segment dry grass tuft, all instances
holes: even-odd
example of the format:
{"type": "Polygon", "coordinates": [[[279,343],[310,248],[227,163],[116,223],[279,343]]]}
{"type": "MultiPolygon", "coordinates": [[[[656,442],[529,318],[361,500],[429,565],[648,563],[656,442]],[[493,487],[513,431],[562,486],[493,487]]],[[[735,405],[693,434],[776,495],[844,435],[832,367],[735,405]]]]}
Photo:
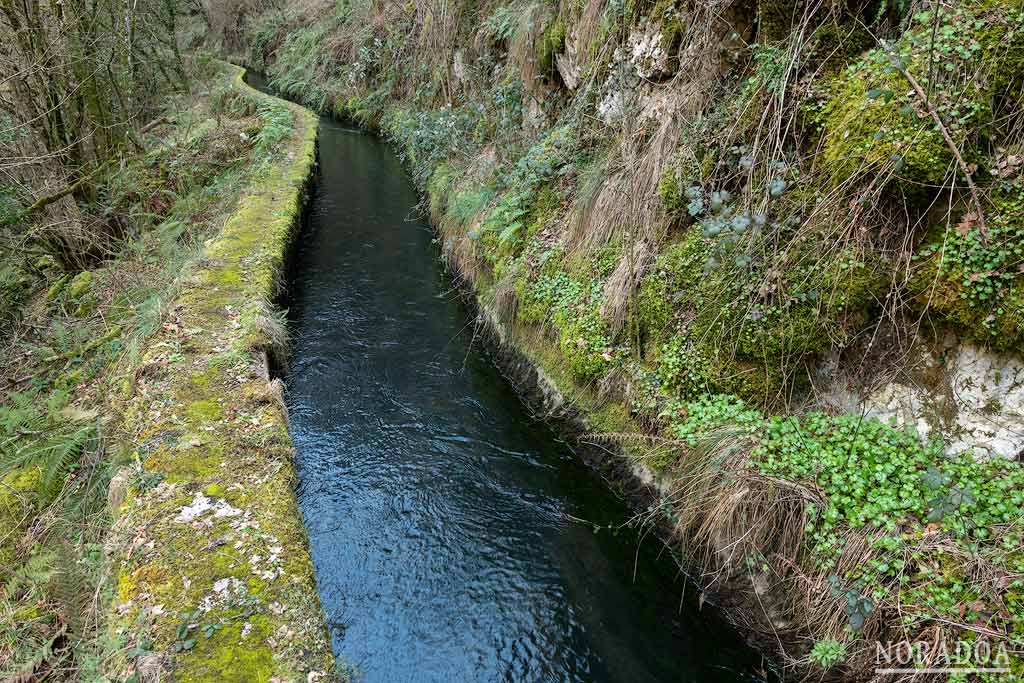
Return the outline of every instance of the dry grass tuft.
{"type": "Polygon", "coordinates": [[[514,321],[517,315],[519,303],[515,288],[510,280],[507,278],[497,284],[495,291],[495,304],[497,313],[500,319],[508,321],[514,321]]]}
{"type": "Polygon", "coordinates": [[[601,314],[608,321],[613,333],[618,333],[624,326],[628,318],[635,300],[633,295],[654,259],[654,253],[648,243],[642,241],[633,245],[631,249],[625,250],[612,274],[604,285],[604,303],[601,314]]]}

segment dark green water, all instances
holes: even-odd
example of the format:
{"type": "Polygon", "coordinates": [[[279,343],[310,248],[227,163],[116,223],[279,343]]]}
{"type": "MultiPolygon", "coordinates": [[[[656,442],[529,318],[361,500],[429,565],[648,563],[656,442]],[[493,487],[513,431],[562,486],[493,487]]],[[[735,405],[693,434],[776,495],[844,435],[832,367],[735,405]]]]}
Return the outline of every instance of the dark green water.
{"type": "Polygon", "coordinates": [[[755,656],[709,614],[697,612],[674,565],[653,539],[641,540],[636,530],[596,532],[580,518],[602,525],[620,525],[631,516],[627,507],[546,425],[535,422],[486,356],[471,344],[472,324],[441,267],[430,227],[412,212],[418,198],[393,151],[374,137],[323,118],[320,137],[320,176],[292,266],[288,295],[293,347],[285,385],[300,478],[299,499],[309,533],[319,588],[336,654],[370,681],[692,681],[754,681],[755,656]]]}

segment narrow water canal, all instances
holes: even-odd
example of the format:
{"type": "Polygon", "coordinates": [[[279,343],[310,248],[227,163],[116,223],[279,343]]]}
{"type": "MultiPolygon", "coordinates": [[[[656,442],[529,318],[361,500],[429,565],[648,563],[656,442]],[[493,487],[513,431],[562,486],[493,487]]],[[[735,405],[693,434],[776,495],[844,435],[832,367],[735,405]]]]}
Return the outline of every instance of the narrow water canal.
{"type": "Polygon", "coordinates": [[[299,498],[309,534],[321,598],[338,658],[361,671],[365,681],[624,681],[754,681],[754,657],[727,628],[695,609],[672,560],[633,530],[595,532],[590,523],[620,525],[631,516],[627,506],[546,426],[532,420],[513,391],[472,341],[472,323],[441,267],[430,227],[413,213],[418,198],[394,152],[376,138],[324,118],[321,122],[319,179],[292,265],[288,295],[293,351],[285,384],[300,481],[299,498]]]}

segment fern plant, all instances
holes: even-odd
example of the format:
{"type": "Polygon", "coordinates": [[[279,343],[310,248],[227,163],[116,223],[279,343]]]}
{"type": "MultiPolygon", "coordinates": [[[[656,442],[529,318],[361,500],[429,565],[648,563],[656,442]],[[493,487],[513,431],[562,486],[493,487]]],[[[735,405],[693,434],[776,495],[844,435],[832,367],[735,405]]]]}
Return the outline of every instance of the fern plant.
{"type": "Polygon", "coordinates": [[[61,391],[54,391],[48,397],[43,408],[36,403],[34,393],[12,393],[8,403],[0,407],[0,478],[17,469],[37,467],[40,474],[37,492],[45,501],[55,497],[69,473],[76,467],[82,454],[95,446],[97,433],[96,425],[90,413],[80,413],[68,408],[68,395],[61,391]]]}

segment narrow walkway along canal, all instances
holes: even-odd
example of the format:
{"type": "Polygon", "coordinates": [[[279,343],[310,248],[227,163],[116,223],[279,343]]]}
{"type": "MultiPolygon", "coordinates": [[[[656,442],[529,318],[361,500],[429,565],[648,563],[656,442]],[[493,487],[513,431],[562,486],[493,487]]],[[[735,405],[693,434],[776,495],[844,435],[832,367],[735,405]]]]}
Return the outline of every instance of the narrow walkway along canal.
{"type": "Polygon", "coordinates": [[[442,270],[429,226],[415,217],[416,194],[394,153],[376,138],[324,118],[320,138],[320,177],[292,265],[289,300],[293,347],[285,385],[300,479],[299,500],[308,528],[322,601],[338,658],[361,671],[366,681],[695,681],[752,681],[755,658],[730,631],[695,609],[674,564],[653,539],[641,542],[636,530],[598,531],[581,519],[600,525],[621,525],[630,510],[548,427],[533,420],[498,372],[472,344],[472,322],[442,270]]]}

